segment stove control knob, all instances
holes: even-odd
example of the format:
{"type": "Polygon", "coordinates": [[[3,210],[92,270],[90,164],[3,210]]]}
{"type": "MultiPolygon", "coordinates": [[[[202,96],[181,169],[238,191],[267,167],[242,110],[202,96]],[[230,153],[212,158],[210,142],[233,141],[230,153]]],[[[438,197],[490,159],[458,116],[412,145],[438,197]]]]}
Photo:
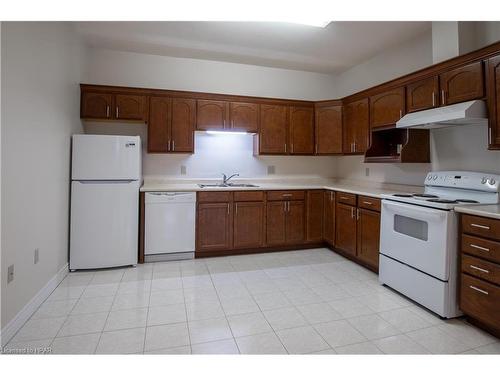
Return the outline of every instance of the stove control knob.
{"type": "Polygon", "coordinates": [[[485,184],[487,182],[487,178],[485,177],[483,177],[481,181],[481,184],[485,184]]]}
{"type": "Polygon", "coordinates": [[[435,180],[439,177],[436,175],[435,175],[433,176],[433,180],[435,180]]]}
{"type": "Polygon", "coordinates": [[[496,180],[493,178],[492,177],[489,181],[490,185],[495,185],[496,184],[496,180]]]}
{"type": "Polygon", "coordinates": [[[432,175],[429,175],[427,178],[427,180],[431,180],[432,179],[432,175]]]}

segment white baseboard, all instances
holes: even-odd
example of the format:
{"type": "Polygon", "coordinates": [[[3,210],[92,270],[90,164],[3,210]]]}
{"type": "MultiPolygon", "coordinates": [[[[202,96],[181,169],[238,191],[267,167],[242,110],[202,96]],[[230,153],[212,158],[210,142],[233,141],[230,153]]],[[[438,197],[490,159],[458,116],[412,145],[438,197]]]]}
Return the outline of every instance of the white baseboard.
{"type": "Polygon", "coordinates": [[[68,264],[65,264],[46,284],[18,313],[0,332],[0,340],[1,346],[6,345],[9,341],[17,332],[29,319],[49,296],[66,276],[68,272],[68,264]]]}

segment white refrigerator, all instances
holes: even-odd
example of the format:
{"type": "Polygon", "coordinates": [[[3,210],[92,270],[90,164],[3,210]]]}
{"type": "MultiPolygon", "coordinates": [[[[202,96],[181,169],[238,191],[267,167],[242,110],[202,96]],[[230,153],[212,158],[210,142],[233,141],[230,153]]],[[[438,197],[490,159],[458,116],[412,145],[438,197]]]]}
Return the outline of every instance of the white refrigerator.
{"type": "Polygon", "coordinates": [[[139,189],[142,182],[141,171],[141,147],[140,136],[78,135],[72,135],[72,169],[70,235],[70,270],[105,268],[138,264],[138,229],[139,189]]]}

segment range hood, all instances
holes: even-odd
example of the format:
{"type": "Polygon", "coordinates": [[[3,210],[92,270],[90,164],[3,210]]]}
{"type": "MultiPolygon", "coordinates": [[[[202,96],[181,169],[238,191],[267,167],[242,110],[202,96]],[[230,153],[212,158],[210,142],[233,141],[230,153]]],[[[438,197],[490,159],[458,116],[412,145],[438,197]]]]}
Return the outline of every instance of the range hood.
{"type": "Polygon", "coordinates": [[[460,125],[483,124],[487,124],[487,110],[485,102],[481,100],[475,100],[466,102],[410,113],[402,117],[396,124],[396,128],[433,129],[460,125]]]}

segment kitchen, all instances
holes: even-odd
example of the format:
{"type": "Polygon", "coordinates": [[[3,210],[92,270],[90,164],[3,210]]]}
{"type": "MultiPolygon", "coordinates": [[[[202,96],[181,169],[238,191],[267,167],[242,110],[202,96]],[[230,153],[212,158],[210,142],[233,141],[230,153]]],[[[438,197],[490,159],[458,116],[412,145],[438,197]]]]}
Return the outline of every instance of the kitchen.
{"type": "MultiPolygon", "coordinates": [[[[2,261],[2,310],[2,339],[6,349],[50,347],[54,353],[271,354],[498,354],[499,246],[500,123],[499,106],[500,37],[498,22],[430,22],[327,26],[378,33],[381,43],[388,43],[334,76],[290,60],[283,69],[262,61],[254,66],[208,57],[201,59],[144,51],[148,44],[134,45],[131,40],[150,26],[115,23],[33,24],[2,22],[2,71],[11,72],[2,77],[2,133],[2,155],[2,208],[12,216],[5,231],[7,247],[28,249],[2,261]],[[38,84],[62,86],[62,82],[28,81],[19,77],[38,68],[19,45],[36,49],[41,40],[55,38],[68,50],[48,72],[68,84],[57,99],[67,108],[59,122],[71,122],[62,135],[72,148],[60,146],[65,158],[54,178],[67,184],[56,191],[66,200],[51,212],[52,222],[69,229],[66,235],[37,246],[37,241],[51,225],[43,215],[32,220],[39,228],[33,236],[22,236],[20,207],[26,207],[15,188],[27,180],[3,163],[21,152],[12,148],[23,142],[37,148],[26,124],[12,118],[29,90],[36,106],[38,84]],[[41,264],[48,276],[30,284],[19,284],[41,264]],[[111,37],[119,29],[131,44],[120,50],[111,37]],[[450,52],[451,39],[439,40],[446,26],[459,46],[450,52]],[[473,45],[454,31],[457,27],[477,36],[473,45]],[[50,246],[70,251],[48,255],[50,246]],[[6,284],[8,268],[13,263],[12,280],[6,284]],[[80,37],[88,43],[74,52],[80,37]],[[399,41],[394,39],[394,28],[399,28],[399,41]]],[[[172,35],[191,32],[207,33],[211,26],[158,23],[154,32],[172,35]]],[[[29,164],[37,179],[43,181],[43,161],[36,162],[26,154],[17,162],[29,164]]],[[[258,26],[250,25],[233,29],[238,36],[258,26]]],[[[43,193],[54,196],[42,188],[36,202],[42,208],[43,193]]],[[[221,25],[223,32],[236,25],[221,25]]]]}

